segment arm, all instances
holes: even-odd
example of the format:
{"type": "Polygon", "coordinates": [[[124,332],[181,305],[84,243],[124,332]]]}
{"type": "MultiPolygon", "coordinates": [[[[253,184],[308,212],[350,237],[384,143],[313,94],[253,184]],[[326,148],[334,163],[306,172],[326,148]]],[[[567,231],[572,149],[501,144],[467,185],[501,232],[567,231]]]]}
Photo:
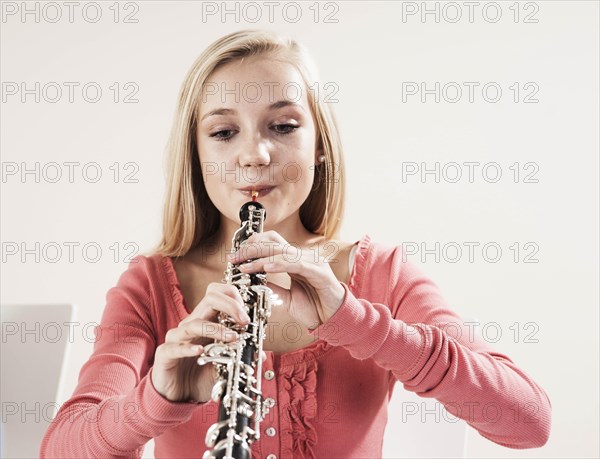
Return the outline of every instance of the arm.
{"type": "Polygon", "coordinates": [[[390,371],[395,379],[403,383],[404,388],[422,397],[435,397],[452,415],[464,420],[484,437],[502,446],[518,449],[541,447],[548,441],[551,419],[551,403],[544,390],[506,356],[494,351],[488,344],[465,325],[459,315],[447,307],[435,283],[428,279],[414,264],[402,260],[402,248],[396,247],[391,255],[369,275],[369,280],[375,283],[379,272],[383,289],[387,287],[386,305],[356,298],[344,283],[345,295],[342,305],[329,320],[310,332],[334,346],[344,346],[355,359],[372,358],[378,365],[390,371]]]}
{"type": "Polygon", "coordinates": [[[152,289],[148,278],[146,265],[148,261],[145,257],[139,256],[132,260],[127,270],[122,274],[116,287],[110,289],[107,294],[107,302],[100,324],[96,331],[93,354],[81,369],[77,386],[71,398],[63,404],[46,432],[41,445],[40,457],[79,457],[117,457],[140,458],[146,442],[174,426],[189,419],[198,405],[190,403],[176,403],[163,398],[155,389],[151,381],[151,369],[157,344],[152,325],[150,293],[152,289]]]}

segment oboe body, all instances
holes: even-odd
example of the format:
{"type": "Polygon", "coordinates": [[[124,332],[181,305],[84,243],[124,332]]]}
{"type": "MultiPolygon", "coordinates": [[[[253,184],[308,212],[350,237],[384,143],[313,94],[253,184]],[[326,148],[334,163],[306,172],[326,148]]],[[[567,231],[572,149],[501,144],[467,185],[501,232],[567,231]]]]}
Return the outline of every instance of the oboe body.
{"type": "MultiPolygon", "coordinates": [[[[198,359],[198,365],[215,364],[218,380],[212,389],[212,400],[219,402],[218,421],[208,429],[205,442],[208,449],[202,459],[249,459],[251,455],[251,444],[260,439],[260,424],[270,408],[263,400],[261,389],[263,340],[272,305],[280,304],[280,300],[266,285],[266,276],[265,272],[253,273],[239,272],[238,265],[228,262],[224,281],[235,286],[238,290],[244,302],[244,307],[251,320],[248,325],[241,326],[225,313],[219,313],[218,319],[221,324],[237,332],[240,338],[235,342],[223,342],[218,340],[206,346],[204,352],[198,359]]],[[[240,209],[241,225],[232,238],[232,249],[237,251],[242,243],[254,233],[262,232],[266,214],[264,206],[256,201],[248,201],[240,209]]]]}

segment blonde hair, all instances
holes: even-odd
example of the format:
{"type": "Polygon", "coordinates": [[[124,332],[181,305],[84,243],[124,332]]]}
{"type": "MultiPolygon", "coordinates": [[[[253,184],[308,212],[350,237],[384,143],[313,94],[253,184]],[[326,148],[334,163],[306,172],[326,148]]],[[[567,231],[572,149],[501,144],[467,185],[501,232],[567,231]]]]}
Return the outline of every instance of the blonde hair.
{"type": "MultiPolygon", "coordinates": [[[[204,185],[196,141],[200,100],[206,81],[217,68],[227,63],[253,56],[274,57],[294,65],[300,73],[307,88],[318,82],[316,69],[305,47],[292,39],[285,38],[265,30],[242,30],[222,37],[210,45],[196,60],[187,74],[180,90],[175,116],[166,149],[166,194],[163,213],[163,234],[160,242],[153,250],[165,256],[179,257],[217,233],[220,223],[220,213],[209,198],[204,185]]],[[[315,167],[315,175],[311,192],[300,208],[300,219],[307,230],[330,239],[338,237],[344,209],[345,173],[342,146],[335,118],[329,106],[314,96],[313,91],[307,91],[308,101],[316,126],[317,144],[323,151],[326,160],[315,167]]]]}

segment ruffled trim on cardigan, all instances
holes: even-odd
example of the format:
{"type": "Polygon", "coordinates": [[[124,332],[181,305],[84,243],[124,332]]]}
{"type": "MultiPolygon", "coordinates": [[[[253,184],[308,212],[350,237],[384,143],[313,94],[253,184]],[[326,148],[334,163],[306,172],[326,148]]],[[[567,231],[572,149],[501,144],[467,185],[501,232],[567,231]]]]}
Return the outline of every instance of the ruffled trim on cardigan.
{"type": "Polygon", "coordinates": [[[371,238],[367,233],[358,241],[358,248],[356,249],[353,267],[349,277],[348,286],[350,290],[354,293],[356,297],[360,297],[363,284],[364,276],[368,266],[367,262],[368,260],[369,249],[371,242],[371,238]]]}
{"type": "MultiPolygon", "coordinates": [[[[171,295],[176,309],[179,313],[180,305],[187,315],[191,313],[183,295],[180,284],[172,259],[166,256],[160,256],[160,260],[162,267],[162,271],[165,275],[170,286],[171,295]]],[[[182,321],[185,317],[181,317],[182,321]]]]}
{"type": "Polygon", "coordinates": [[[317,412],[317,401],[316,392],[318,363],[316,359],[310,359],[303,364],[281,368],[279,375],[279,382],[281,389],[279,402],[284,410],[283,415],[288,417],[287,425],[289,429],[284,437],[290,440],[286,445],[282,445],[282,457],[292,457],[302,459],[316,459],[314,448],[317,442],[317,433],[314,425],[317,412]]]}

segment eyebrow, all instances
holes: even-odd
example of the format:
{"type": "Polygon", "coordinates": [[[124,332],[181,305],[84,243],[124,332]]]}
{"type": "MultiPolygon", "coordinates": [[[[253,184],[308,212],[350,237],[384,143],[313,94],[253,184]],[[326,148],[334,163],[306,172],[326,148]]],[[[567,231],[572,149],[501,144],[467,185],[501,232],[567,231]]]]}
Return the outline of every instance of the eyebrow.
{"type": "MultiPolygon", "coordinates": [[[[304,111],[304,108],[298,103],[293,101],[287,100],[282,100],[275,102],[268,106],[268,110],[275,110],[289,106],[298,107],[304,111]]],[[[211,111],[205,114],[201,119],[201,121],[211,116],[218,115],[229,115],[238,113],[233,109],[224,108],[220,108],[211,111]]]]}

